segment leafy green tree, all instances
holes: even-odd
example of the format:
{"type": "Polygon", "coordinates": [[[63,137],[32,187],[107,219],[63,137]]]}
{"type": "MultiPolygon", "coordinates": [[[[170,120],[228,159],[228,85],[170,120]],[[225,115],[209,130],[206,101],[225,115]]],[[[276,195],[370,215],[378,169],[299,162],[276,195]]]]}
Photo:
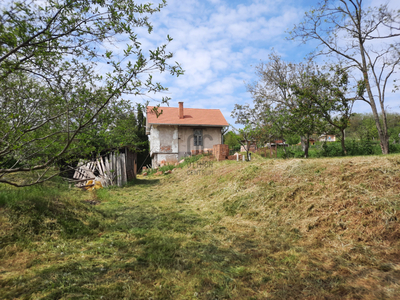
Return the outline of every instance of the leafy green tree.
{"type": "MultiPolygon", "coordinates": [[[[362,139],[367,136],[371,139],[376,140],[380,139],[375,124],[373,114],[369,113],[360,114],[362,113],[356,113],[351,116],[349,123],[349,127],[346,130],[346,136],[355,139],[362,139]]],[[[388,121],[391,119],[390,116],[392,114],[388,114],[388,121]]]]}
{"type": "Polygon", "coordinates": [[[358,98],[370,106],[380,142],[381,149],[383,154],[389,154],[389,129],[387,121],[387,109],[385,105],[385,95],[393,74],[398,70],[400,63],[400,11],[389,9],[388,4],[383,4],[377,7],[366,7],[362,0],[324,0],[309,12],[305,14],[303,21],[290,32],[292,39],[299,39],[304,43],[317,40],[320,44],[314,55],[327,55],[331,58],[335,57],[344,65],[348,66],[349,70],[357,79],[358,98]]]}
{"type": "Polygon", "coordinates": [[[398,113],[388,113],[387,115],[389,132],[389,136],[392,142],[397,143],[395,142],[399,142],[400,138],[399,133],[400,135],[400,114],[398,113]]]}
{"type": "MultiPolygon", "coordinates": [[[[305,94],[301,95],[297,95],[296,101],[296,105],[290,109],[289,119],[291,131],[290,132],[299,134],[303,138],[301,142],[302,142],[305,159],[309,157],[309,143],[310,137],[314,134],[319,134],[327,132],[328,124],[324,118],[319,114],[319,110],[317,106],[313,101],[309,94],[305,94]]],[[[302,90],[305,90],[304,85],[302,90]]]]}
{"type": "MultiPolygon", "coordinates": [[[[138,104],[134,109],[128,106],[124,113],[120,115],[104,134],[108,145],[107,149],[112,149],[119,146],[127,146],[137,153],[138,163],[138,169],[141,165],[146,164],[146,159],[148,159],[149,149],[149,144],[148,137],[145,132],[145,125],[146,121],[143,112],[142,105],[138,104]]],[[[147,165],[151,161],[147,160],[147,165]]]]}
{"type": "Polygon", "coordinates": [[[173,76],[184,74],[179,64],[171,65],[167,62],[174,56],[166,50],[167,43],[173,40],[167,35],[166,43],[145,54],[134,28],[145,27],[150,34],[153,28],[149,21],[148,16],[159,11],[165,5],[165,1],[156,7],[150,4],[138,4],[131,0],[112,1],[108,0],[60,0],[46,0],[39,2],[27,2],[11,1],[0,5],[0,105],[1,109],[0,124],[0,182],[20,186],[32,185],[47,180],[57,174],[47,175],[55,162],[74,153],[85,150],[92,147],[85,143],[84,135],[109,118],[115,119],[113,105],[117,105],[123,95],[139,95],[167,90],[161,84],[153,81],[151,73],[169,71],[173,76]],[[21,171],[37,173],[32,181],[24,183],[13,181],[9,175],[21,171]],[[115,52],[117,42],[119,47],[126,45],[120,52],[115,52]]]}
{"type": "Polygon", "coordinates": [[[361,127],[363,116],[363,115],[359,113],[353,113],[349,121],[349,125],[345,133],[347,138],[356,139],[360,139],[359,131],[357,130],[361,127]]]}
{"type": "MultiPolygon", "coordinates": [[[[348,75],[346,71],[339,67],[332,70],[334,75],[328,73],[324,74],[318,72],[307,78],[308,84],[302,87],[295,85],[293,87],[297,96],[301,99],[305,99],[309,105],[313,107],[312,113],[322,118],[331,126],[340,131],[341,137],[341,146],[344,154],[346,155],[347,153],[345,145],[345,130],[348,126],[350,117],[351,117],[353,104],[356,98],[348,97],[348,75]]],[[[309,110],[305,107],[305,111],[309,110]]]]}
{"type": "Polygon", "coordinates": [[[229,147],[229,149],[233,149],[239,151],[240,149],[240,141],[239,143],[240,136],[234,132],[232,131],[228,131],[224,136],[224,144],[227,144],[229,147]]]}
{"type": "Polygon", "coordinates": [[[259,127],[255,127],[250,124],[248,124],[242,128],[236,129],[234,128],[235,131],[237,131],[239,138],[238,140],[241,146],[245,149],[246,153],[246,160],[248,161],[250,160],[249,151],[250,153],[250,148],[253,143],[257,143],[261,136],[261,132],[259,127]]]}
{"type": "Polygon", "coordinates": [[[283,61],[280,56],[272,52],[267,63],[262,63],[256,68],[259,79],[256,83],[248,85],[248,91],[252,94],[254,105],[254,109],[247,105],[236,105],[231,115],[237,119],[236,123],[242,123],[247,120],[256,127],[264,128],[266,139],[283,138],[287,135],[297,134],[303,137],[304,144],[303,151],[308,158],[309,138],[313,133],[325,132],[326,122],[316,112],[316,107],[309,98],[296,94],[298,88],[305,88],[310,85],[309,78],[317,72],[317,67],[311,62],[295,64],[283,61]]]}
{"type": "Polygon", "coordinates": [[[289,134],[285,136],[285,140],[288,145],[297,145],[300,141],[300,136],[295,134],[289,134]]]}

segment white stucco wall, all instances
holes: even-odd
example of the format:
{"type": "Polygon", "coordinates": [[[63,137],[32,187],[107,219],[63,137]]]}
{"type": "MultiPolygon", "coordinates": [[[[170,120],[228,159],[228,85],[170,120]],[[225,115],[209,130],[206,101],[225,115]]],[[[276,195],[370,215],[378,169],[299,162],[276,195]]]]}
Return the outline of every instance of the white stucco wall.
{"type": "Polygon", "coordinates": [[[178,153],[178,126],[172,126],[152,125],[150,131],[150,135],[149,139],[150,143],[150,153],[178,153]]]}
{"type": "Polygon", "coordinates": [[[150,155],[151,155],[160,151],[160,146],[159,133],[158,126],[156,125],[151,125],[149,138],[150,150],[150,155]]]}
{"type": "Polygon", "coordinates": [[[187,153],[192,151],[190,150],[197,150],[212,149],[215,144],[221,144],[221,128],[219,127],[215,128],[211,127],[179,127],[179,158],[183,157],[187,153]],[[193,137],[194,129],[202,129],[203,133],[203,146],[194,146],[194,139],[193,137]]]}
{"type": "Polygon", "coordinates": [[[149,138],[150,144],[150,155],[153,157],[152,160],[153,167],[158,167],[162,161],[169,163],[175,163],[187,154],[191,152],[191,150],[199,150],[212,149],[214,145],[222,143],[221,128],[219,127],[191,127],[171,125],[151,125],[149,138]],[[194,139],[193,137],[194,129],[201,129],[203,133],[203,146],[194,146],[194,139]]]}
{"type": "Polygon", "coordinates": [[[150,131],[150,135],[149,139],[150,143],[150,154],[153,158],[152,159],[152,163],[153,167],[159,166],[162,161],[169,163],[174,163],[178,161],[178,126],[158,125],[152,125],[150,131]]]}

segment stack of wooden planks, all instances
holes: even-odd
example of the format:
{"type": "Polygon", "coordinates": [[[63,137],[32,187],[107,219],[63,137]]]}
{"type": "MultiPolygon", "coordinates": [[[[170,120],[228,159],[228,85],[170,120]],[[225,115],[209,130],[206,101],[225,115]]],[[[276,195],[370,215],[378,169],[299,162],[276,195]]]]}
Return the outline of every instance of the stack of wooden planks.
{"type": "Polygon", "coordinates": [[[100,182],[101,186],[105,187],[115,185],[121,186],[128,182],[126,167],[126,153],[112,152],[108,156],[98,158],[94,161],[87,162],[81,161],[79,162],[77,167],[73,176],[75,185],[80,188],[89,188],[95,186],[96,182],[100,182]]]}

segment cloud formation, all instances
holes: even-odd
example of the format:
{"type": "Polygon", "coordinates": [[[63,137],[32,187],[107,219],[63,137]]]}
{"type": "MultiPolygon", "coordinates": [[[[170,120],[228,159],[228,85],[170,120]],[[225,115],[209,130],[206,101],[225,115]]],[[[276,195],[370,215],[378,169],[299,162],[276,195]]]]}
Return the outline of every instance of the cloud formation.
{"type": "MultiPolygon", "coordinates": [[[[154,74],[154,78],[169,88],[168,96],[172,98],[169,105],[176,106],[178,101],[184,101],[186,107],[199,108],[220,108],[229,123],[234,124],[234,120],[230,117],[230,113],[236,103],[248,103],[252,102],[250,94],[246,92],[246,84],[256,80],[254,67],[261,61],[266,61],[268,55],[273,49],[285,59],[294,62],[299,62],[311,51],[315,44],[303,45],[286,39],[287,35],[285,31],[292,29],[295,24],[299,23],[305,11],[310,10],[312,6],[317,4],[317,0],[308,1],[304,0],[256,0],[252,1],[226,0],[169,0],[167,6],[159,13],[153,15],[149,18],[154,26],[154,31],[151,35],[139,28],[137,32],[141,36],[144,49],[150,49],[165,42],[168,34],[174,39],[168,46],[168,50],[174,53],[173,61],[179,62],[185,71],[185,75],[178,78],[174,78],[165,74],[154,74]]],[[[356,107],[362,111],[369,111],[361,105],[356,107]]]]}

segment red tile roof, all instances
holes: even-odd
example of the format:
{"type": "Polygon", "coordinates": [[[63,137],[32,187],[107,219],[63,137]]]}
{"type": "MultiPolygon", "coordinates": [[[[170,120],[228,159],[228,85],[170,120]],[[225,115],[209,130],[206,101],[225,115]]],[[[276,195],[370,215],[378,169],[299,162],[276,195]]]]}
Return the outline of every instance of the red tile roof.
{"type": "Polygon", "coordinates": [[[184,118],[180,120],[178,113],[179,109],[175,107],[159,107],[157,111],[163,113],[157,117],[155,113],[152,110],[154,106],[147,106],[147,120],[148,124],[157,124],[180,125],[189,125],[212,126],[229,126],[228,122],[227,122],[219,109],[204,109],[184,108],[184,118]]]}

